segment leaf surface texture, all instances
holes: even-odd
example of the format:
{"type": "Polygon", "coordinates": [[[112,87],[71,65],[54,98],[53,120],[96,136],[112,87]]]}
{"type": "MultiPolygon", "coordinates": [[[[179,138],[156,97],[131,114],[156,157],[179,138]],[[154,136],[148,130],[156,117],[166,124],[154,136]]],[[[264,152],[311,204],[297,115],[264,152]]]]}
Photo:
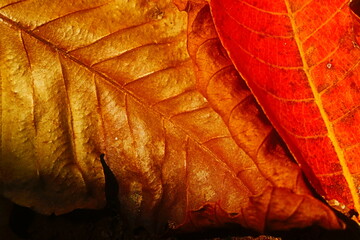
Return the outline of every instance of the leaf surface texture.
{"type": "MultiPolygon", "coordinates": [[[[196,78],[193,71],[193,62],[187,54],[187,14],[178,10],[170,1],[76,1],[63,3],[59,1],[29,1],[2,2],[0,8],[0,36],[1,129],[0,189],[3,195],[19,204],[32,207],[43,213],[64,213],[77,208],[101,208],[104,204],[104,178],[99,156],[104,152],[107,163],[117,178],[119,185],[119,198],[123,214],[132,226],[142,225],[155,231],[161,231],[166,224],[184,231],[192,231],[211,226],[223,226],[231,222],[261,231],[268,229],[283,229],[307,226],[316,223],[328,228],[340,228],[341,224],[329,208],[311,196],[296,165],[289,160],[280,144],[271,144],[266,138],[276,138],[270,124],[263,119],[248,90],[235,84],[236,94],[241,94],[245,100],[230,98],[222,110],[207,101],[196,89],[196,78]],[[247,133],[234,132],[235,125],[244,130],[251,127],[247,133]],[[249,108],[235,107],[240,102],[249,108]],[[275,159],[274,164],[269,164],[268,159],[275,159]]],[[[231,86],[236,73],[230,66],[224,76],[231,86]]],[[[230,64],[227,56],[222,57],[219,70],[230,64]]],[[[218,40],[214,39],[214,46],[221,50],[218,40]]],[[[208,31],[213,32],[213,26],[209,25],[208,31]]],[[[205,56],[209,62],[215,60],[205,56]]],[[[210,21],[205,15],[202,20],[210,21]]]]}
{"type": "Polygon", "coordinates": [[[356,23],[349,7],[349,1],[340,0],[329,3],[324,1],[298,1],[294,0],[262,1],[223,1],[213,0],[211,4],[216,26],[222,41],[236,67],[244,78],[267,115],[290,149],[317,191],[328,200],[340,204],[345,212],[351,209],[360,210],[359,195],[359,168],[358,153],[359,149],[358,126],[359,116],[358,112],[359,92],[358,82],[360,51],[354,26],[356,23]]]}

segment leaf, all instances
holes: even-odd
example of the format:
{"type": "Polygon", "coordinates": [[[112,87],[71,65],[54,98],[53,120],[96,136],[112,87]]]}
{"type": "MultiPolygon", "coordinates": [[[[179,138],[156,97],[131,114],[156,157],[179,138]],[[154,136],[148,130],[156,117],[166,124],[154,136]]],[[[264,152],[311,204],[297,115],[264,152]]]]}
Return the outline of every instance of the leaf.
{"type": "MultiPolygon", "coordinates": [[[[249,155],[263,175],[271,182],[273,186],[281,186],[291,189],[298,194],[310,195],[304,183],[298,167],[293,164],[291,159],[284,149],[280,139],[262,112],[245,83],[238,74],[220,43],[211,17],[208,5],[204,2],[189,2],[188,50],[196,66],[197,82],[197,86],[201,93],[208,99],[210,104],[222,117],[229,129],[232,136],[240,148],[242,148],[249,155]],[[296,182],[289,181],[289,179],[296,179],[296,182]]],[[[306,210],[302,211],[300,207],[296,213],[301,218],[311,218],[313,213],[316,215],[316,209],[314,212],[306,210]]],[[[278,199],[273,202],[274,205],[279,204],[284,208],[290,205],[278,199]]],[[[267,219],[277,218],[275,210],[273,217],[269,211],[267,219]]],[[[295,198],[289,195],[287,197],[283,196],[283,198],[295,198]]]]}
{"type": "MultiPolygon", "coordinates": [[[[268,229],[282,229],[308,226],[315,223],[328,228],[341,228],[342,224],[328,207],[312,197],[302,181],[299,169],[292,163],[280,156],[281,167],[292,169],[289,174],[286,170],[277,169],[279,165],[264,163],[255,163],[251,155],[238,146],[221,118],[196,89],[192,62],[187,54],[186,41],[187,14],[179,12],[169,1],[145,1],[141,0],[125,1],[34,1],[2,2],[0,8],[0,35],[1,122],[2,132],[1,139],[0,190],[2,194],[16,203],[31,207],[43,213],[64,213],[77,208],[101,208],[104,204],[104,177],[99,155],[105,154],[105,161],[118,180],[121,212],[132,227],[142,226],[154,232],[162,232],[165,225],[184,231],[191,231],[211,226],[216,227],[232,222],[261,231],[268,229]],[[304,218],[305,210],[316,213],[304,218]],[[287,176],[277,176],[276,172],[284,172],[287,176]]],[[[267,147],[263,155],[281,152],[280,145],[267,147]]]]}
{"type": "Polygon", "coordinates": [[[188,46],[190,55],[194,60],[194,62],[197,67],[197,88],[208,100],[214,110],[218,112],[228,127],[232,136],[236,142],[253,160],[260,169],[267,169],[262,174],[266,174],[266,178],[276,185],[285,186],[300,194],[304,193],[309,194],[298,168],[292,161],[291,157],[286,151],[279,137],[256,102],[252,94],[244,82],[239,75],[228,57],[219,40],[207,5],[199,4],[203,8],[197,12],[196,17],[190,27],[189,42],[188,46]],[[296,182],[290,182],[291,176],[296,176],[296,182]],[[268,167],[270,161],[272,166],[268,167]]]}
{"type": "Polygon", "coordinates": [[[359,150],[358,105],[359,96],[358,77],[360,51],[353,32],[353,22],[347,0],[340,0],[328,2],[320,1],[295,1],[291,0],[263,1],[224,1],[212,0],[211,5],[215,23],[222,41],[236,67],[244,78],[272,123],[285,141],[298,162],[317,191],[328,200],[332,201],[344,211],[352,209],[360,212],[359,191],[359,163],[357,155],[359,150]]]}

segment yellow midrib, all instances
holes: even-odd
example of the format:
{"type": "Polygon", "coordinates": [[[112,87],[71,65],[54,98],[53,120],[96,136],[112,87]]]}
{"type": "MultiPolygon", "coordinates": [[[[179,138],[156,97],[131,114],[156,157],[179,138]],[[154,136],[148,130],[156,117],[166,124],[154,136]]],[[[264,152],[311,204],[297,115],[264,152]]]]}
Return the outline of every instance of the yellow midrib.
{"type": "Polygon", "coordinates": [[[287,6],[288,15],[290,19],[294,34],[294,38],[297,44],[302,62],[304,71],[306,75],[313,94],[315,102],[320,112],[322,118],[326,126],[327,132],[328,132],[328,136],[332,143],[339,160],[340,164],[342,168],[343,174],[346,180],[352,196],[354,203],[355,210],[360,214],[360,208],[359,197],[356,190],[355,184],[345,159],[344,153],[336,137],[333,126],[323,106],[320,94],[318,92],[314,83],[314,81],[310,73],[310,69],[305,58],[304,50],[303,48],[297,32],[297,29],[294,17],[290,7],[289,1],[285,0],[286,8],[287,6]]]}

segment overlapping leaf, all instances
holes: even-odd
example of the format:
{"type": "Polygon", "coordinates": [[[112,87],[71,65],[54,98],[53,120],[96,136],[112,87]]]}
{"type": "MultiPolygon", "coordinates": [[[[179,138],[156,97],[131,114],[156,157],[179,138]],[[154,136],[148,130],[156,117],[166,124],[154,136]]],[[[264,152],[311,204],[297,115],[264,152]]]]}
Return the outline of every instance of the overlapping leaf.
{"type": "MultiPolygon", "coordinates": [[[[218,38],[212,20],[208,6],[204,1],[199,1],[195,2],[190,2],[187,8],[191,9],[189,13],[189,26],[188,47],[190,55],[195,63],[197,76],[197,86],[200,91],[209,101],[212,107],[220,114],[227,125],[235,141],[252,159],[259,169],[275,187],[279,186],[291,189],[297,193],[309,195],[297,167],[292,162],[288,154],[284,150],[279,138],[266,118],[263,114],[245,83],[240,77],[229,59],[218,38]],[[296,179],[296,182],[288,182],[289,179],[296,179]]],[[[292,213],[294,218],[306,218],[311,216],[307,210],[302,211],[300,206],[298,211],[292,213]]],[[[280,198],[273,202],[279,204],[285,209],[286,203],[281,203],[280,198]]],[[[277,216],[271,216],[270,212],[267,217],[267,221],[271,222],[277,216]]],[[[294,196],[285,196],[284,192],[283,198],[290,199],[294,196]]]]}
{"type": "MultiPolygon", "coordinates": [[[[99,157],[103,152],[108,164],[116,176],[120,187],[119,197],[124,215],[133,226],[140,224],[150,229],[161,230],[165,224],[185,230],[192,230],[206,226],[222,226],[230,221],[258,230],[308,226],[317,222],[324,227],[337,228],[341,226],[332,212],[323,204],[311,197],[302,181],[298,168],[284,157],[281,146],[264,141],[265,137],[273,132],[268,124],[254,118],[254,130],[244,134],[257,140],[238,146],[220,117],[196,90],[192,66],[186,50],[186,13],[181,13],[168,1],[70,1],[53,1],[36,1],[2,2],[0,7],[0,35],[1,122],[0,190],[2,194],[20,204],[32,207],[43,213],[62,213],[77,208],[98,208],[104,205],[104,179],[99,157]],[[278,158],[274,163],[267,164],[267,156],[271,159],[278,158]],[[256,128],[260,128],[262,136],[258,137],[256,128]],[[312,214],[299,214],[307,211],[312,214]]],[[[249,112],[243,113],[251,119],[250,114],[260,112],[249,103],[249,112]]],[[[235,117],[232,123],[241,124],[242,120],[235,117]]],[[[240,142],[239,136],[233,136],[240,142]]]]}
{"type": "Polygon", "coordinates": [[[245,79],[268,116],[275,126],[306,173],[309,179],[319,193],[346,211],[350,209],[360,210],[359,195],[359,144],[358,131],[359,69],[360,51],[353,29],[353,21],[347,0],[329,1],[296,1],[290,0],[266,1],[223,1],[211,0],[215,22],[221,38],[235,65],[245,79]]]}

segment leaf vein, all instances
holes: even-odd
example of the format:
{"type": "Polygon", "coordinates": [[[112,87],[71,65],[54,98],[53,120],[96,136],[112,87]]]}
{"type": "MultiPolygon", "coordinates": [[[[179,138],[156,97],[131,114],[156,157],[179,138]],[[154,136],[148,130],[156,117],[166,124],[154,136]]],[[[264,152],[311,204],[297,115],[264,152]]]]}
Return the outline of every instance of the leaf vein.
{"type": "Polygon", "coordinates": [[[277,12],[269,11],[264,9],[258,8],[258,7],[251,4],[245,1],[239,0],[238,1],[243,3],[243,4],[248,6],[258,11],[266,13],[273,15],[286,15],[286,13],[277,12]]]}
{"type": "Polygon", "coordinates": [[[13,2],[5,5],[0,8],[0,10],[1,10],[7,7],[18,4],[19,3],[27,1],[28,0],[18,0],[20,1],[13,2]]]}
{"type": "Polygon", "coordinates": [[[258,31],[247,26],[237,20],[237,18],[236,18],[230,14],[229,10],[221,3],[220,4],[224,9],[225,13],[234,21],[241,26],[246,29],[253,33],[264,36],[273,38],[277,38],[288,39],[294,37],[291,35],[287,36],[277,35],[273,35],[263,32],[258,31]]]}
{"type": "Polygon", "coordinates": [[[67,133],[68,139],[70,143],[71,151],[69,151],[72,156],[73,162],[79,171],[81,175],[85,189],[89,192],[88,185],[86,180],[84,171],[81,167],[79,163],[77,152],[77,147],[75,134],[74,127],[73,113],[72,111],[70,97],[69,95],[67,83],[68,79],[66,74],[65,73],[65,68],[64,64],[63,64],[60,56],[59,53],[57,55],[61,70],[62,77],[63,81],[63,85],[65,90],[65,94],[66,108],[68,111],[67,116],[68,120],[67,127],[63,132],[67,133]]]}
{"type": "Polygon", "coordinates": [[[291,11],[289,0],[285,0],[293,29],[295,33],[295,39],[298,46],[300,55],[303,62],[304,70],[306,74],[309,84],[314,96],[315,102],[317,104],[320,114],[328,133],[328,136],[332,143],[334,147],[335,152],[338,158],[342,168],[344,176],[348,185],[349,190],[353,199],[355,208],[357,212],[360,212],[360,207],[359,196],[358,196],[354,181],[352,177],[348,166],[345,158],[343,149],[342,149],[334,131],[334,128],[332,124],[329,119],[329,117],[325,110],[322,102],[321,95],[317,92],[315,84],[312,76],[309,71],[309,67],[304,54],[303,43],[299,37],[296,32],[297,26],[293,15],[291,11]]]}
{"type": "Polygon", "coordinates": [[[306,37],[302,40],[301,39],[301,43],[304,43],[310,38],[314,35],[327,24],[333,19],[334,19],[335,16],[342,11],[342,10],[348,3],[345,1],[329,18],[319,26],[311,33],[306,37]]]}
{"type": "Polygon", "coordinates": [[[72,15],[81,13],[93,10],[101,7],[107,4],[102,4],[100,5],[84,9],[78,10],[71,12],[68,13],[53,19],[52,19],[49,21],[39,25],[40,26],[36,26],[32,31],[35,31],[44,26],[61,19],[72,15]]]}

